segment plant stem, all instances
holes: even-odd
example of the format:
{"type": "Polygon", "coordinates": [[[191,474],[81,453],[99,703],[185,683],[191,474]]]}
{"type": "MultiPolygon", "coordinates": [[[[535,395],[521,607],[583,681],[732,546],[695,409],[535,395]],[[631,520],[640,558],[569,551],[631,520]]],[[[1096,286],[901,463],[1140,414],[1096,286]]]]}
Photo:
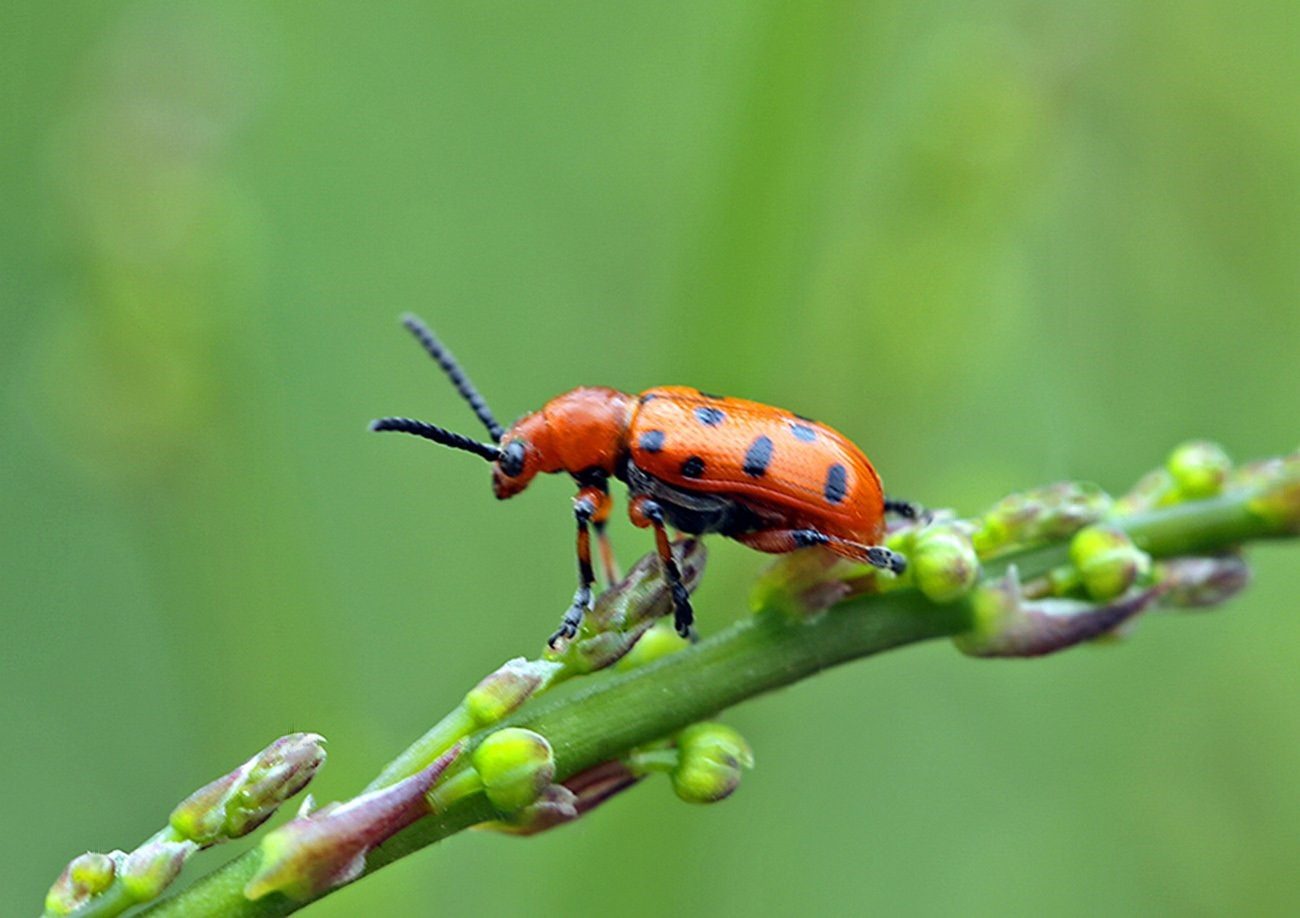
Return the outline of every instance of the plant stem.
{"type": "MultiPolygon", "coordinates": [[[[741,621],[690,648],[631,671],[603,671],[577,681],[570,691],[542,694],[499,725],[525,727],[546,736],[554,750],[557,781],[673,733],[737,703],[810,676],[832,666],[906,644],[961,633],[970,623],[968,604],[933,605],[912,589],[848,600],[811,622],[796,622],[775,613],[763,613],[741,621]]],[[[1245,541],[1287,534],[1283,526],[1251,510],[1256,489],[1244,489],[1213,498],[1153,510],[1113,521],[1155,558],[1227,550],[1245,541]]],[[[151,916],[262,916],[287,914],[305,905],[276,894],[249,902],[242,889],[257,868],[261,851],[254,849],[170,900],[147,910],[151,916]]],[[[497,816],[481,792],[404,829],[368,855],[365,874],[468,827],[497,816]]],[[[1068,560],[1066,541],[1011,552],[986,564],[986,575],[998,576],[1014,563],[1023,579],[1039,576],[1068,560]]]]}

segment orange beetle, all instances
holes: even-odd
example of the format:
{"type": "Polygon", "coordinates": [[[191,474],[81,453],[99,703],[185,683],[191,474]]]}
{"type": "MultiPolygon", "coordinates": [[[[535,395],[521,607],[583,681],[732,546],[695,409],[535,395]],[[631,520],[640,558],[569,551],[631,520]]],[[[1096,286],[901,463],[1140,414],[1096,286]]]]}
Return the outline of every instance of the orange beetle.
{"type": "Polygon", "coordinates": [[[655,530],[657,552],[674,601],[676,628],[684,637],[692,632],[693,612],[670,548],[666,525],[688,534],[720,533],[762,552],[781,553],[818,544],[843,557],[901,574],[906,559],[880,544],[886,511],[914,519],[919,511],[914,504],[885,498],[876,471],[861,450],[836,430],[785,410],[750,401],[711,395],[686,387],[659,387],[635,396],[604,387],[581,387],[557,396],[507,429],[501,426],[453,356],[418,318],[407,315],[402,321],[437,362],[489,432],[493,443],[483,443],[428,423],[405,418],[382,418],[371,423],[371,430],[404,432],[475,454],[493,463],[493,491],[500,500],[519,494],[538,473],[569,473],[580,487],[574,501],[580,581],[571,606],[549,643],[574,636],[591,602],[593,579],[589,526],[596,529],[608,581],[616,580],[613,558],[604,529],[612,505],[607,481],[612,477],[628,484],[631,522],[655,530]]]}

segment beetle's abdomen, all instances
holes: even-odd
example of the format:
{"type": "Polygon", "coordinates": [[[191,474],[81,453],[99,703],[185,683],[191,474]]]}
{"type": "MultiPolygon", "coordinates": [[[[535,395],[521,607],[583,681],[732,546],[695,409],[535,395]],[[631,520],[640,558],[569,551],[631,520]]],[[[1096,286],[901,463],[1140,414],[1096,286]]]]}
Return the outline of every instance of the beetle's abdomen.
{"type": "Polygon", "coordinates": [[[879,479],[870,462],[854,444],[832,428],[773,407],[742,399],[714,397],[686,387],[662,387],[642,393],[629,429],[630,457],[638,468],[675,488],[735,498],[761,511],[774,511],[794,527],[810,526],[829,534],[875,545],[883,530],[883,497],[879,479]]]}

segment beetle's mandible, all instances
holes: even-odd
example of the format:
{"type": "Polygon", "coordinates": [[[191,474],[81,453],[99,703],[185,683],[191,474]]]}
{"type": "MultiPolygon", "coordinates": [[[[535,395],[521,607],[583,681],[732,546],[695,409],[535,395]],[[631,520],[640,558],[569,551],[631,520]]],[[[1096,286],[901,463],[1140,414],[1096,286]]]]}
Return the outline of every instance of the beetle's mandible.
{"type": "Polygon", "coordinates": [[[781,553],[819,545],[843,557],[901,574],[906,559],[881,544],[887,511],[915,518],[917,506],[885,497],[875,468],[857,446],[829,426],[772,406],[676,386],[659,387],[635,396],[604,387],[581,387],[555,397],[508,428],[502,427],[451,353],[418,318],[408,315],[402,321],[444,372],[487,429],[492,442],[487,444],[422,421],[393,417],[372,421],[371,430],[404,432],[480,456],[493,464],[493,491],[500,500],[521,493],[538,473],[568,473],[579,487],[573,506],[577,523],[578,589],[550,645],[574,636],[592,600],[593,570],[589,530],[595,528],[607,581],[618,579],[605,528],[611,507],[608,480],[615,478],[628,485],[630,518],[637,527],[654,529],[658,558],[672,594],[677,632],[690,636],[694,613],[671,549],[666,526],[688,534],[720,533],[759,551],[781,553]]]}

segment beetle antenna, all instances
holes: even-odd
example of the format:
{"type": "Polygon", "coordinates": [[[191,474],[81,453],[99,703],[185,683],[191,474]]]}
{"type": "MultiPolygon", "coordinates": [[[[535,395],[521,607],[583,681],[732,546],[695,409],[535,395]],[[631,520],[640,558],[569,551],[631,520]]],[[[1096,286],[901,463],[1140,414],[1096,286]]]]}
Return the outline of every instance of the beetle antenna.
{"type": "Polygon", "coordinates": [[[427,352],[438,364],[452,383],[456,390],[468,404],[487,429],[494,443],[499,443],[505,430],[499,423],[478,390],[467,376],[454,356],[440,341],[421,319],[409,313],[402,316],[402,323],[416,338],[427,352]]]}
{"type": "Polygon", "coordinates": [[[407,418],[391,417],[371,421],[370,430],[378,432],[387,431],[396,431],[418,436],[449,447],[475,454],[493,463],[501,457],[502,452],[497,446],[477,441],[473,439],[425,422],[407,418]]]}

